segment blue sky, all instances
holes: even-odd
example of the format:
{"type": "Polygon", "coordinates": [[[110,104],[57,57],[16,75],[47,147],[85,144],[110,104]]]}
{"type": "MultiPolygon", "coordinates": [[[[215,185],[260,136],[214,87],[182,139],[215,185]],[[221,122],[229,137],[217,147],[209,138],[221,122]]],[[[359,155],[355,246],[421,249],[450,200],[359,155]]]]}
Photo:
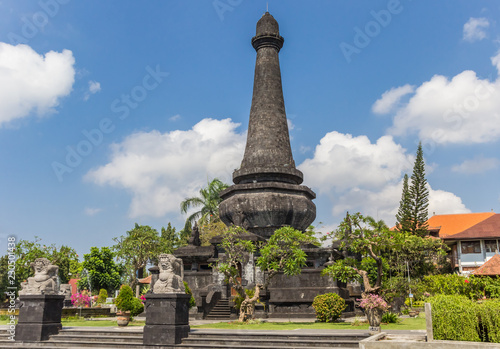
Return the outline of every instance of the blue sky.
{"type": "Polygon", "coordinates": [[[8,234],[24,240],[40,236],[43,243],[69,244],[82,255],[93,246],[107,246],[137,223],[150,225],[159,230],[170,222],[180,230],[185,217],[179,213],[179,201],[194,194],[215,176],[229,183],[232,171],[241,164],[252,94],[255,52],[250,43],[257,22],[269,4],[269,11],[278,20],[285,42],[280,58],[284,93],[294,159],[305,177],[304,183],[317,193],[317,226],[324,231],[334,228],[346,211],[367,213],[393,224],[400,197],[402,176],[411,171],[418,142],[423,141],[430,195],[430,214],[500,211],[500,160],[498,153],[500,134],[500,32],[499,28],[500,6],[496,1],[261,1],[238,0],[176,1],[99,1],[51,0],[32,1],[0,0],[0,163],[0,249],[5,252],[8,234]]]}

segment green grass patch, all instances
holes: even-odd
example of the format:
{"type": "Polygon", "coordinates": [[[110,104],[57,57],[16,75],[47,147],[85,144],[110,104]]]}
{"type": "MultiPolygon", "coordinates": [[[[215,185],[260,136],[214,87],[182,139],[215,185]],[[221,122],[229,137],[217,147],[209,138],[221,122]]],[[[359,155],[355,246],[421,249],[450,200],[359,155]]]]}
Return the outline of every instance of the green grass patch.
{"type": "MultiPolygon", "coordinates": [[[[336,322],[332,323],[316,322],[259,322],[254,323],[224,322],[192,326],[192,328],[204,328],[244,330],[284,330],[307,329],[343,329],[347,330],[351,329],[368,330],[369,325],[366,323],[359,326],[354,326],[348,322],[336,322]]],[[[418,317],[416,318],[404,318],[400,323],[382,324],[381,326],[383,330],[425,330],[426,327],[425,318],[418,317]]]]}

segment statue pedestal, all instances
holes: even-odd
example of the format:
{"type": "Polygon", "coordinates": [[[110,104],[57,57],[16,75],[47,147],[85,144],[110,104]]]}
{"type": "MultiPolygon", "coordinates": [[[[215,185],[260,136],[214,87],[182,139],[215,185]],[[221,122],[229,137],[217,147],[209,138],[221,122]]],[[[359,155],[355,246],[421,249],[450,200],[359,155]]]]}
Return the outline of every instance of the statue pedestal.
{"type": "Polygon", "coordinates": [[[179,294],[172,293],[168,294],[146,294],[146,304],[145,308],[146,314],[146,323],[143,334],[143,345],[160,346],[180,344],[183,338],[187,337],[190,331],[189,320],[189,301],[191,296],[187,294],[179,294]]]}
{"type": "Polygon", "coordinates": [[[62,327],[61,319],[63,304],[65,295],[20,295],[20,305],[18,323],[16,327],[16,331],[15,340],[25,342],[36,342],[49,339],[49,335],[57,334],[62,327]]]}

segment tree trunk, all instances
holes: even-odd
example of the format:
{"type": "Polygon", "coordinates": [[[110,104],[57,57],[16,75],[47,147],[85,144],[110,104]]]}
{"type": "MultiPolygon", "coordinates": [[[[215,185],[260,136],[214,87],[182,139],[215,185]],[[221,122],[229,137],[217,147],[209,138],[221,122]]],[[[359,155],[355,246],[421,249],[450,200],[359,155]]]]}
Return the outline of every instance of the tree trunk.
{"type": "Polygon", "coordinates": [[[260,291],[263,285],[259,284],[258,283],[255,287],[255,290],[254,295],[251,299],[245,292],[245,298],[242,302],[240,307],[240,311],[239,322],[243,322],[253,318],[254,311],[255,307],[255,303],[256,303],[260,296],[260,291]]]}
{"type": "Polygon", "coordinates": [[[379,292],[380,286],[371,287],[369,279],[368,274],[365,270],[361,270],[357,269],[356,271],[359,275],[363,276],[362,277],[364,288],[365,289],[362,295],[364,298],[364,295],[369,294],[371,293],[376,294],[379,292]]]}

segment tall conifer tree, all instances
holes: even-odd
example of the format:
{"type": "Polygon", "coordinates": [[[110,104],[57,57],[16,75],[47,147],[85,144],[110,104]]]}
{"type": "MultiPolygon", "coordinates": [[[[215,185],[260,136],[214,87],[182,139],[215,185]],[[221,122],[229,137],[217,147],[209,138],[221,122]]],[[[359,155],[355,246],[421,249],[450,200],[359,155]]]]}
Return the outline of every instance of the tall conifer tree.
{"type": "Polygon", "coordinates": [[[424,236],[428,234],[428,229],[427,221],[428,217],[429,193],[427,187],[427,182],[425,178],[425,166],[421,142],[419,144],[411,178],[411,184],[409,188],[409,192],[412,204],[411,210],[410,229],[411,233],[420,236],[424,236]]]}
{"type": "Polygon", "coordinates": [[[409,192],[408,181],[409,177],[406,173],[403,180],[403,187],[401,199],[400,204],[396,218],[396,229],[401,232],[406,231],[406,232],[410,231],[411,211],[412,204],[411,197],[409,192]]]}

